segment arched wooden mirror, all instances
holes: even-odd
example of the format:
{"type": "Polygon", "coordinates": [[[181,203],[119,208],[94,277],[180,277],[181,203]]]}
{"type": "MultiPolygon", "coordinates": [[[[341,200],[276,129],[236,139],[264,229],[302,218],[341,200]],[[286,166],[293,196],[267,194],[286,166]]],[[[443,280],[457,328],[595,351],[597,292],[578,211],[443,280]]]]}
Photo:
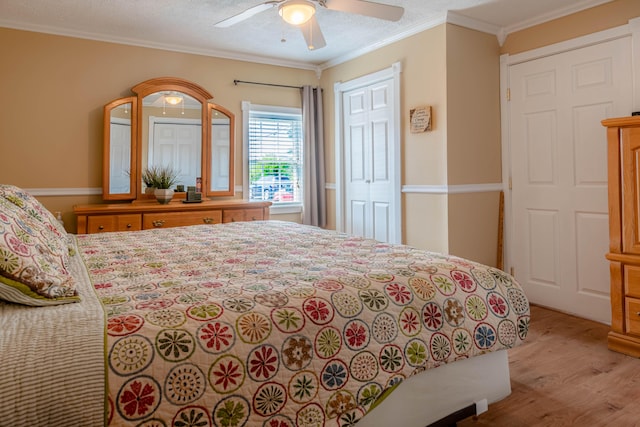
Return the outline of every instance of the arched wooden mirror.
{"type": "Polygon", "coordinates": [[[234,115],[226,109],[210,102],[213,96],[203,88],[186,80],[175,78],[157,78],[140,83],[131,89],[136,96],[119,99],[106,105],[104,114],[105,120],[103,175],[103,199],[108,200],[140,200],[153,197],[145,194],[145,186],[142,180],[142,173],[146,168],[154,166],[170,166],[179,173],[177,185],[200,187],[204,197],[234,195],[234,115]]]}

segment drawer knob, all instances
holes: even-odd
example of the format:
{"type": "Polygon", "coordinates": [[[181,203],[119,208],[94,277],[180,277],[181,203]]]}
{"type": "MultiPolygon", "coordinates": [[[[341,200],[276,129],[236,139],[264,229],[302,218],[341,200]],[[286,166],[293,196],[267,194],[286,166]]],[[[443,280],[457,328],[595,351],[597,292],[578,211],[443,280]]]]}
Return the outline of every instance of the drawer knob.
{"type": "Polygon", "coordinates": [[[98,230],[104,230],[104,226],[103,225],[99,225],[101,226],[98,226],[98,230]]]}
{"type": "Polygon", "coordinates": [[[254,215],[252,218],[252,221],[255,221],[256,219],[256,218],[254,215]]]}
{"type": "Polygon", "coordinates": [[[165,221],[166,220],[154,220],[152,223],[153,226],[156,227],[162,227],[164,225],[165,221]]]}
{"type": "Polygon", "coordinates": [[[214,219],[210,217],[206,217],[202,219],[205,224],[212,224],[214,221],[214,219]]]}
{"type": "Polygon", "coordinates": [[[132,223],[131,225],[130,223],[125,226],[128,228],[132,228],[132,223]]]}

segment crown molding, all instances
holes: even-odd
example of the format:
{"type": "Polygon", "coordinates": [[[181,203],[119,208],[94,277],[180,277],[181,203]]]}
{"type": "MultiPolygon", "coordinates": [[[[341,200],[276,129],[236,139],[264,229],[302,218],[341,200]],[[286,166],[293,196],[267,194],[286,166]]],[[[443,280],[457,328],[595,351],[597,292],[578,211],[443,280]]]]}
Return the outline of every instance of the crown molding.
{"type": "Polygon", "coordinates": [[[4,20],[0,19],[0,27],[64,36],[103,42],[107,42],[140,47],[184,53],[218,58],[286,67],[299,69],[310,70],[319,73],[319,67],[314,64],[304,62],[284,60],[267,57],[251,54],[245,54],[221,50],[195,49],[191,47],[177,44],[154,43],[149,41],[88,32],[76,31],[58,27],[30,24],[4,20]]]}

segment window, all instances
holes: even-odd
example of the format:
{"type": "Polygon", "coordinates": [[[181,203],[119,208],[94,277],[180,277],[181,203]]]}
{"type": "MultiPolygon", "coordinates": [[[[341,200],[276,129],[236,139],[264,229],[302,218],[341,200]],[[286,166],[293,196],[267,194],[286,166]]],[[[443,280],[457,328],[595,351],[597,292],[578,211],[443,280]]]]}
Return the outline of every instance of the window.
{"type": "Polygon", "coordinates": [[[303,137],[301,113],[300,109],[253,105],[243,102],[243,114],[246,154],[248,166],[248,188],[244,187],[250,201],[271,201],[273,205],[302,204],[302,141],[303,137]]]}

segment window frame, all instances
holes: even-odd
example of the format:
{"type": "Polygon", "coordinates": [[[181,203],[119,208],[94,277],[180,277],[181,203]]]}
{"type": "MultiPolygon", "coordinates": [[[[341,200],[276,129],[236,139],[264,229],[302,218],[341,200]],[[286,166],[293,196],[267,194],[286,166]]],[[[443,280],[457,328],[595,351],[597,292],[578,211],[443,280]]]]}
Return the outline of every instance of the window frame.
{"type": "MultiPolygon", "coordinates": [[[[243,126],[242,130],[243,140],[243,189],[244,199],[250,201],[249,153],[249,119],[251,111],[270,113],[292,115],[299,115],[302,119],[302,112],[301,108],[293,107],[287,107],[258,104],[253,104],[248,101],[242,101],[242,120],[243,126]]],[[[279,214],[298,213],[302,212],[304,195],[299,202],[273,202],[270,208],[270,213],[275,214],[279,214]]],[[[304,164],[301,164],[300,181],[304,175],[304,164]]],[[[301,187],[300,192],[304,191],[301,187]]]]}

